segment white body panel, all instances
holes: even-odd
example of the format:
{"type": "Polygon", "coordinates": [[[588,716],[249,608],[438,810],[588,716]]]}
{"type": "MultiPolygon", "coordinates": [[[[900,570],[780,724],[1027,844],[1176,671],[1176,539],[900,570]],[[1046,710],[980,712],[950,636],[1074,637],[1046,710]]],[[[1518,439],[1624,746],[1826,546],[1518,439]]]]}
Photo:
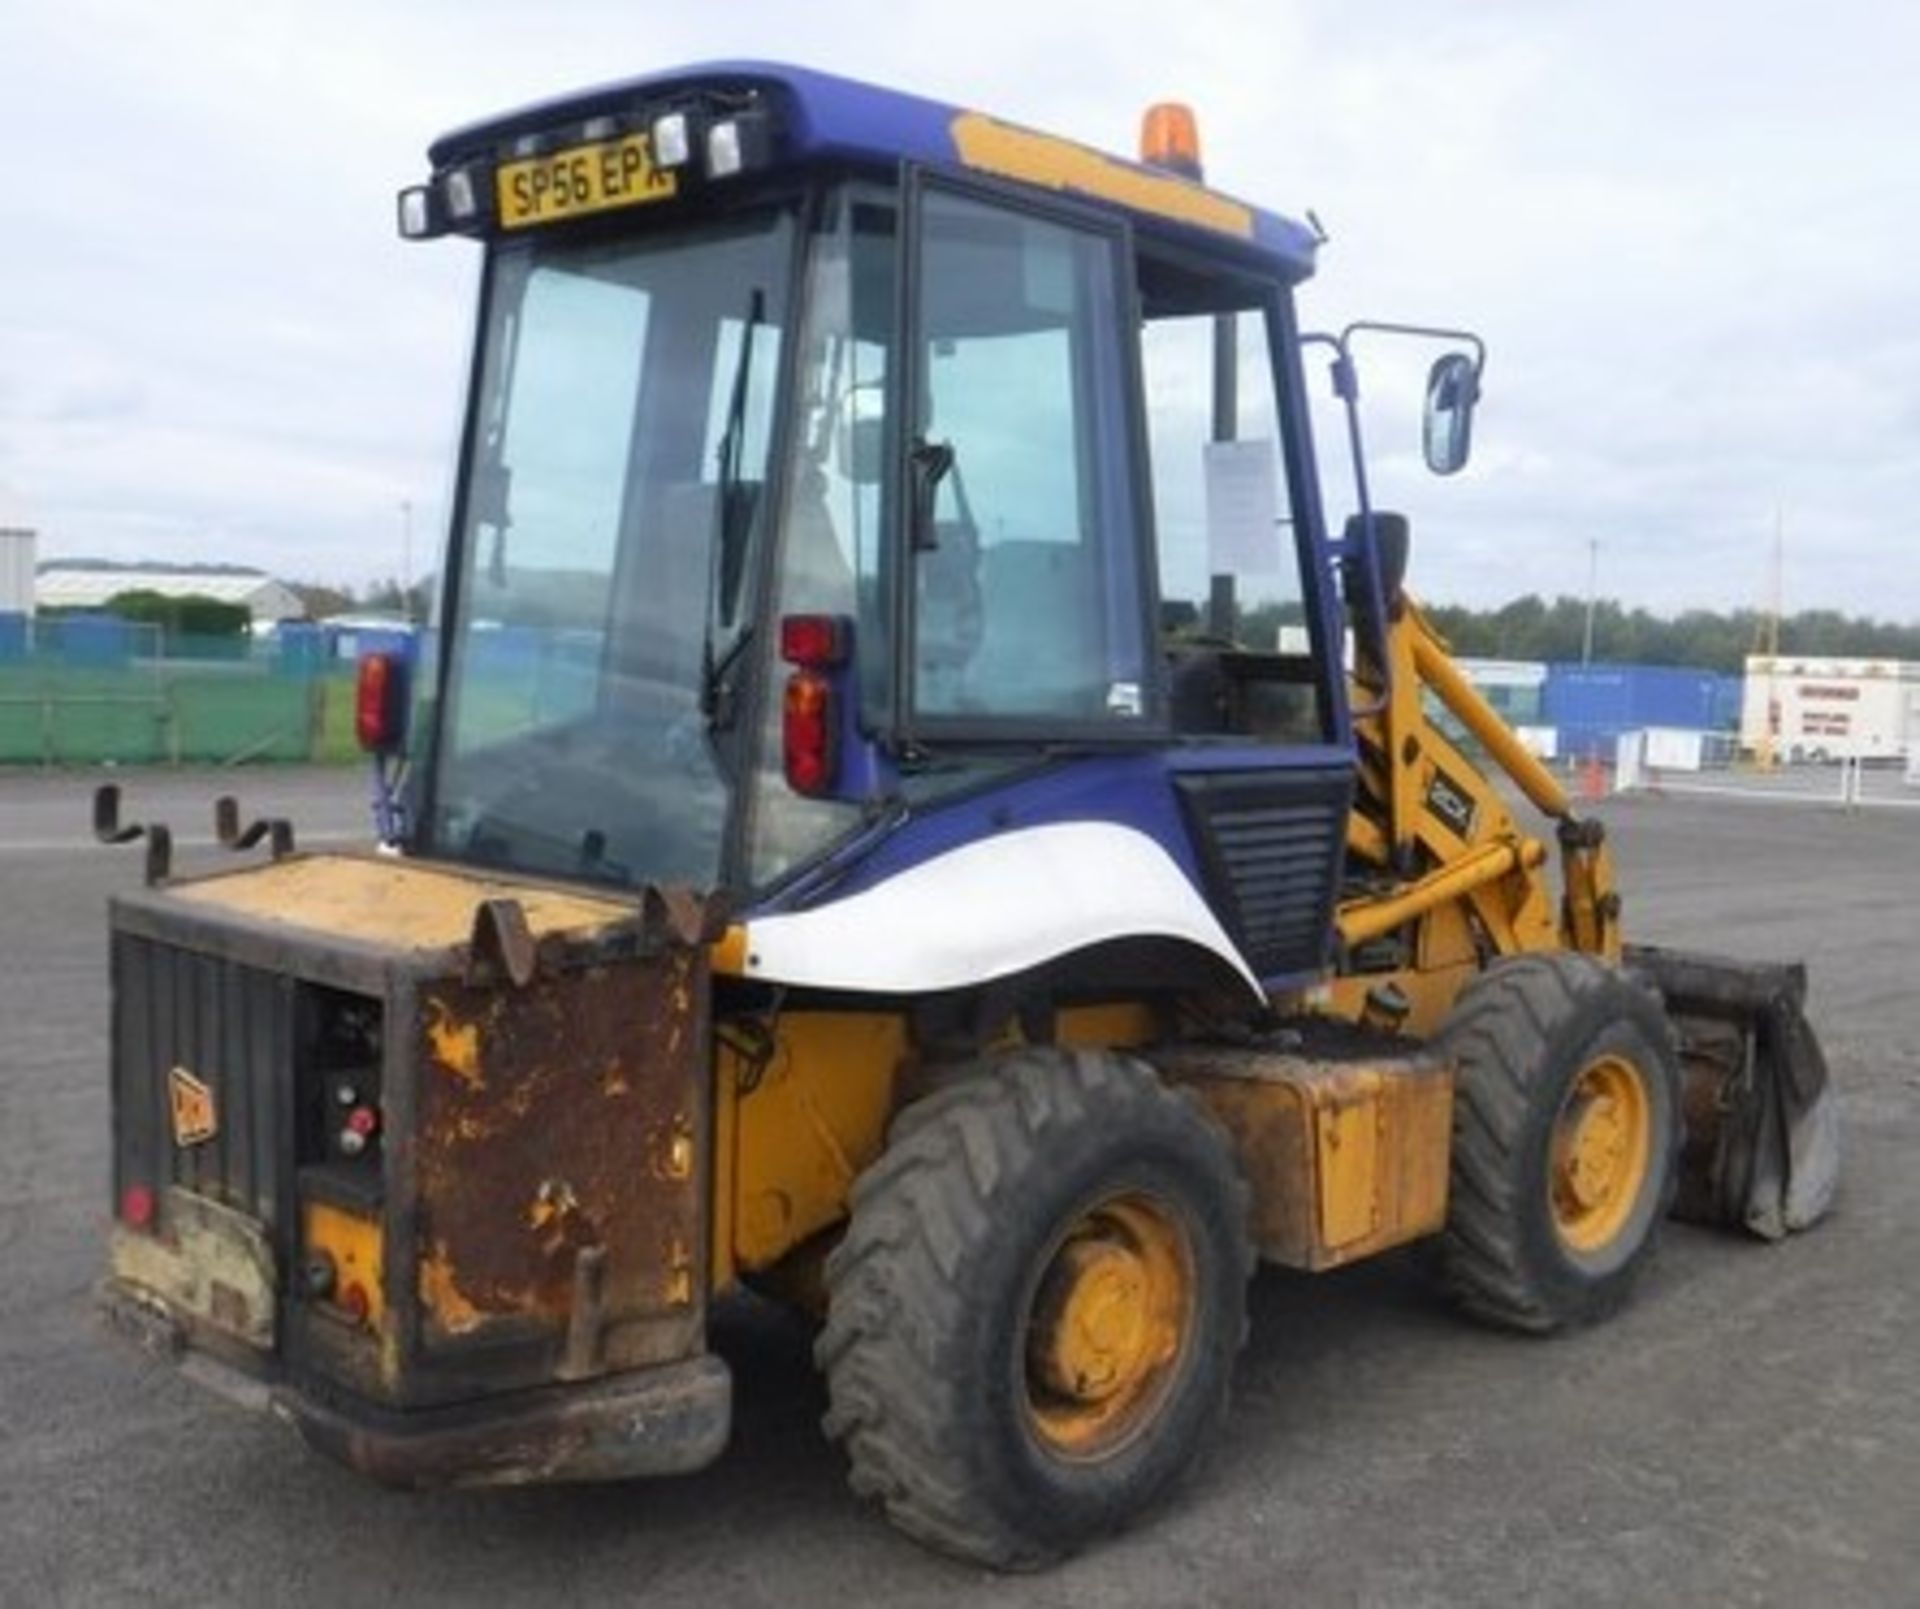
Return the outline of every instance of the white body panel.
{"type": "Polygon", "coordinates": [[[1213,953],[1260,993],[1257,978],[1185,874],[1155,840],[1133,829],[1106,822],[1077,822],[1016,830],[961,846],[860,893],[812,909],[748,921],[746,976],[797,985],[904,994],[950,989],[1008,976],[1098,943],[1141,936],[1182,940],[1213,953]]]}

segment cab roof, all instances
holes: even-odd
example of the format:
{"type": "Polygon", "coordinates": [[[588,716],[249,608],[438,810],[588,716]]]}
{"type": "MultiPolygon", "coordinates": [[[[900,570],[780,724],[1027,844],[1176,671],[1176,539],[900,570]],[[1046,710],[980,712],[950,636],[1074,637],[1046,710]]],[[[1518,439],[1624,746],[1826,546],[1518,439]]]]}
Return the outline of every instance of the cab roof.
{"type": "Polygon", "coordinates": [[[1297,221],[1253,206],[1184,177],[993,118],[987,114],[800,67],[750,60],[696,65],[612,83],[543,101],[455,130],[434,141],[428,152],[436,172],[510,148],[537,148],[578,135],[584,126],[607,118],[629,124],[692,105],[722,114],[765,107],[772,116],[777,161],[784,167],[834,163],[891,168],[904,161],[989,176],[1056,192],[1118,212],[1149,233],[1259,263],[1291,283],[1313,273],[1317,236],[1297,221]]]}

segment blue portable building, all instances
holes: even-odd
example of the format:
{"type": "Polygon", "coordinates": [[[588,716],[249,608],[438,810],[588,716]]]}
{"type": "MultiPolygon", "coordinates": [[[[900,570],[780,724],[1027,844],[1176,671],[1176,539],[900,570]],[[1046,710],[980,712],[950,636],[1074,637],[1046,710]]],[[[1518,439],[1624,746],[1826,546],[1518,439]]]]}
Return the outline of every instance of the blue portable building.
{"type": "MultiPolygon", "coordinates": [[[[1609,757],[1619,733],[1651,726],[1709,732],[1723,727],[1724,696],[1720,685],[1726,678],[1705,670],[1650,665],[1550,663],[1544,695],[1544,718],[1559,731],[1559,752],[1568,758],[1609,757]]],[[[1738,709],[1737,677],[1733,708],[1738,709]]]]}

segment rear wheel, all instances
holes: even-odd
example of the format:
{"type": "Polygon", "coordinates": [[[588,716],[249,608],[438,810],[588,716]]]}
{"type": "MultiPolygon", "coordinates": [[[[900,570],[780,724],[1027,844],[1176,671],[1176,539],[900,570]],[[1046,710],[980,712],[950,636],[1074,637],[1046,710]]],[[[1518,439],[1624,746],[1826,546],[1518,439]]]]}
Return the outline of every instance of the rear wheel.
{"type": "Polygon", "coordinates": [[[1669,1025],[1656,996],[1588,955],[1565,953],[1515,958],[1497,963],[1464,992],[1439,1039],[1456,1064],[1456,1091],[1450,1205],[1440,1258],[1450,1294],[1476,1317],[1541,1333],[1598,1318],[1619,1305],[1651,1250],[1675,1189],[1681,1137],[1678,1061],[1669,1025]]]}
{"type": "Polygon", "coordinates": [[[1037,1566],[1122,1523],[1153,1501],[1187,1466],[1224,1409],[1233,1358],[1245,1334],[1245,1285],[1251,1266],[1244,1193],[1226,1137],[1191,1097],[1171,1090],[1143,1063],[1101,1051],[1034,1050],[1018,1052],[901,1117],[887,1150],[856,1186],[849,1232],[828,1262],[829,1316],[816,1350],[830,1387],[829,1435],[847,1449],[855,1491],[879,1499],[902,1530],[943,1550],[1002,1567],[1037,1566]]]}

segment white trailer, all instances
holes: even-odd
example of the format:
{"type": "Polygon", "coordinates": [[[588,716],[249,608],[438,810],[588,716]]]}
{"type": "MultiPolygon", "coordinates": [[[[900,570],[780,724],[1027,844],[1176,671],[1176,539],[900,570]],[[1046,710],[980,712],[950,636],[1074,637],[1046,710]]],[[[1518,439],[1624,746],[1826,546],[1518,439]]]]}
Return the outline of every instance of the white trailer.
{"type": "Polygon", "coordinates": [[[1909,708],[1920,687],[1920,663],[1887,659],[1755,655],[1746,659],[1741,730],[1742,747],[1757,754],[1769,748],[1780,761],[1816,762],[1846,758],[1893,761],[1909,753],[1913,737],[1909,708]]]}

